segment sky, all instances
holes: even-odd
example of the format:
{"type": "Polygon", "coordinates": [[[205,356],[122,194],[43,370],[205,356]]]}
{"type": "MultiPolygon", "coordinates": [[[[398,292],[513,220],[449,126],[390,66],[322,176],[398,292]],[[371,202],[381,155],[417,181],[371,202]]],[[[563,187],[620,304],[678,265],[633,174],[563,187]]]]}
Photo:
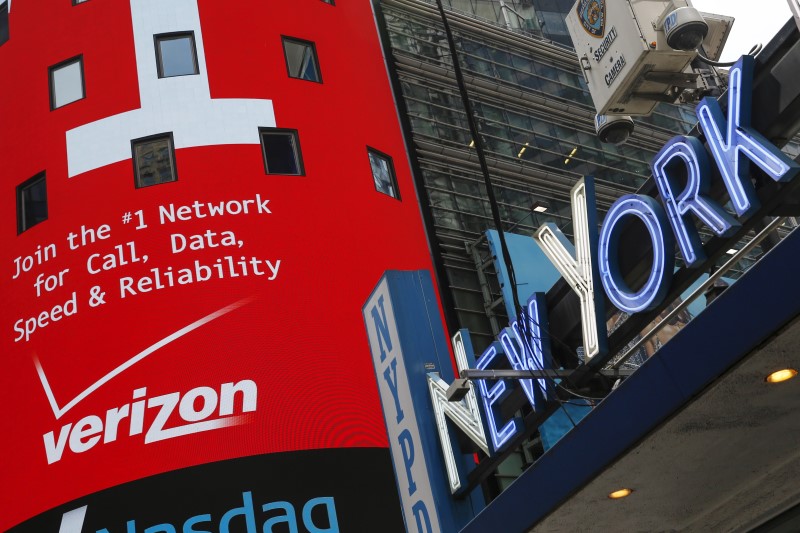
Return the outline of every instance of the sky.
{"type": "Polygon", "coordinates": [[[766,45],[792,15],[787,0],[693,0],[691,5],[703,12],[721,14],[736,17],[733,27],[722,54],[721,61],[731,61],[748,52],[756,44],[760,43],[766,45]]]}

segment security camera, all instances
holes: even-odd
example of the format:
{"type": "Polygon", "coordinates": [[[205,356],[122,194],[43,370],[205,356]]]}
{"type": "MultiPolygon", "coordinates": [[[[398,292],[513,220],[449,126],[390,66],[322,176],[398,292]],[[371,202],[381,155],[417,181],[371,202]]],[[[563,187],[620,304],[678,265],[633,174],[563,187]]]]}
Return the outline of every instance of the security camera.
{"type": "Polygon", "coordinates": [[[694,7],[680,7],[671,12],[665,19],[663,27],[667,39],[667,43],[672,49],[686,51],[696,50],[702,43],[709,31],[709,27],[701,14],[694,7]]]}
{"type": "Polygon", "coordinates": [[[634,121],[630,116],[616,115],[595,115],[595,123],[596,133],[601,142],[619,145],[625,143],[634,129],[634,121]]]}

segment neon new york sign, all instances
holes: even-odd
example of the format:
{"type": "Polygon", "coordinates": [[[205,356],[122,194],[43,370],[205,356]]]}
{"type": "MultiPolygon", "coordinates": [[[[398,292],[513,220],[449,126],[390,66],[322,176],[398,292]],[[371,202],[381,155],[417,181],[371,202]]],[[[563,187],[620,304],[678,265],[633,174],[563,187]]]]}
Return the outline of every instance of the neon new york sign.
{"type": "MultiPolygon", "coordinates": [[[[674,270],[674,248],[676,243],[686,265],[691,268],[701,265],[706,257],[695,221],[699,221],[718,237],[730,237],[741,227],[740,220],[751,216],[760,206],[750,176],[750,165],[755,164],[774,182],[788,182],[798,174],[800,167],[751,127],[752,87],[754,59],[744,55],[730,71],[727,116],[715,99],[705,98],[695,111],[708,145],[708,151],[697,137],[677,136],[668,142],[653,159],[651,167],[662,203],[648,196],[633,193],[619,198],[608,211],[598,236],[594,186],[591,179],[581,180],[571,192],[574,233],[573,245],[554,224],[544,224],[533,237],[579,298],[586,359],[607,354],[607,337],[603,294],[597,289],[601,285],[606,296],[620,310],[632,314],[654,309],[662,303],[668,293],[674,270]],[[636,290],[626,284],[619,265],[620,237],[633,216],[645,226],[653,247],[653,260],[646,281],[636,290]],[[712,159],[728,193],[736,218],[709,196],[712,174],[712,159]]],[[[455,466],[453,446],[444,419],[445,415],[472,440],[491,455],[503,449],[523,428],[520,420],[503,418],[499,407],[509,393],[507,381],[479,380],[461,402],[448,402],[444,394],[449,385],[434,374],[429,374],[428,380],[452,493],[462,487],[462,477],[455,466]],[[486,420],[482,420],[477,404],[482,405],[486,420]]],[[[477,360],[477,369],[492,369],[507,361],[514,370],[534,371],[543,369],[549,356],[547,337],[540,334],[548,325],[544,293],[534,293],[526,303],[523,316],[506,327],[477,360]]],[[[548,383],[542,379],[517,379],[534,411],[548,396],[548,383]]],[[[466,369],[463,338],[460,332],[453,340],[459,371],[466,369]]]]}

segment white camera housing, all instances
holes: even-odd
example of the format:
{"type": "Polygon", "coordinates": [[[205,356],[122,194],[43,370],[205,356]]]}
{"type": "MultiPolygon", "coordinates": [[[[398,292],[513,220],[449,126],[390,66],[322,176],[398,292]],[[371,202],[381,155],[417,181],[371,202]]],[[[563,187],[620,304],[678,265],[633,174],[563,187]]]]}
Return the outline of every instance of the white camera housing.
{"type": "Polygon", "coordinates": [[[675,102],[686,89],[698,89],[697,76],[690,67],[698,53],[696,49],[684,50],[672,48],[669,42],[684,46],[687,41],[694,44],[696,34],[714,34],[715,46],[723,45],[730,27],[729,22],[720,37],[719,31],[710,32],[702,14],[692,7],[690,0],[577,0],[565,20],[573,42],[598,115],[649,115],[659,102],[675,102]],[[671,30],[668,37],[665,25],[671,30]]]}
{"type": "Polygon", "coordinates": [[[619,145],[624,144],[632,133],[635,126],[633,119],[629,116],[619,115],[595,115],[595,125],[596,133],[601,142],[619,145]]]}

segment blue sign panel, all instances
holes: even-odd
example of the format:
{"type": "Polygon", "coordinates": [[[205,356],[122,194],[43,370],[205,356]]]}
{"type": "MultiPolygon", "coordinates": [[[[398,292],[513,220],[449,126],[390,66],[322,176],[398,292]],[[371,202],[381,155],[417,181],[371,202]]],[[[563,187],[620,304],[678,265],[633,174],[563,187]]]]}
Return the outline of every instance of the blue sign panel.
{"type": "MultiPolygon", "coordinates": [[[[439,372],[448,383],[453,380],[453,366],[430,274],[425,271],[405,272],[387,271],[362,309],[373,358],[400,498],[407,530],[414,533],[457,532],[482,506],[479,494],[458,501],[452,498],[449,489],[426,377],[429,372],[439,372]]],[[[474,461],[471,455],[458,456],[466,472],[474,461]]]]}
{"type": "MultiPolygon", "coordinates": [[[[541,249],[530,236],[509,233],[505,233],[505,238],[515,273],[517,294],[520,301],[525,302],[535,292],[547,292],[561,278],[561,274],[553,265],[541,249]]],[[[492,255],[495,259],[494,264],[504,301],[507,315],[512,319],[516,318],[516,311],[513,307],[513,300],[512,285],[509,280],[508,271],[502,257],[499,234],[496,230],[487,230],[486,235],[492,255]]]]}

